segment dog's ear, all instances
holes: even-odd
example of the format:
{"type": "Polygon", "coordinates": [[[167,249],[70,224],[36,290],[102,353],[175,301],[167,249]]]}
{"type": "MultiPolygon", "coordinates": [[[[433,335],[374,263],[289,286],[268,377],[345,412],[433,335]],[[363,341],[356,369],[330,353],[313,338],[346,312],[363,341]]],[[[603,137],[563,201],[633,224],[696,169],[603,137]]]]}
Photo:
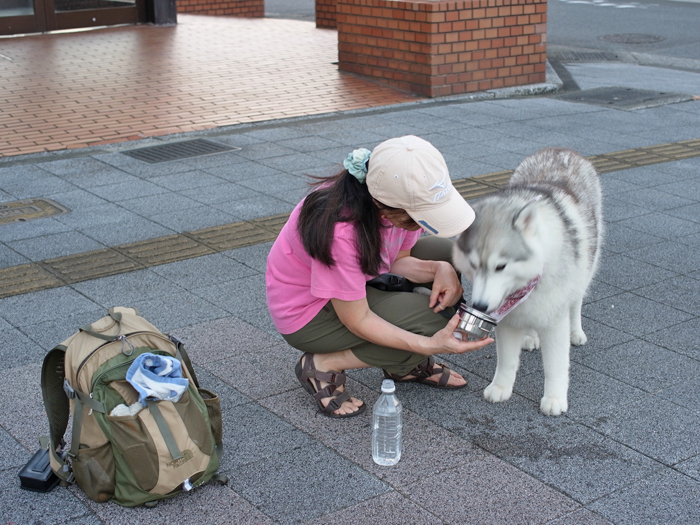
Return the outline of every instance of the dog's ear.
{"type": "Polygon", "coordinates": [[[525,235],[533,235],[536,231],[535,217],[537,212],[537,208],[536,204],[542,197],[538,196],[527,202],[515,215],[512,222],[513,228],[525,235]]]}

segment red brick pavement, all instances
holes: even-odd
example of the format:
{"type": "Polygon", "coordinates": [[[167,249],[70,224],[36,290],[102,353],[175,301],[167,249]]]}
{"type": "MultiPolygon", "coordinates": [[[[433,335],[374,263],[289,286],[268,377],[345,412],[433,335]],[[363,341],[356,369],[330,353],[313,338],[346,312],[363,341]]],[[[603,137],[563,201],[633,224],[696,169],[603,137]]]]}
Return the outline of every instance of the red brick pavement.
{"type": "Polygon", "coordinates": [[[37,35],[0,40],[0,157],[89,146],[181,132],[207,129],[236,124],[394,104],[419,99],[414,96],[337,70],[337,31],[315,28],[314,23],[279,19],[249,19],[179,14],[177,27],[128,26],[73,33],[37,35]]]}

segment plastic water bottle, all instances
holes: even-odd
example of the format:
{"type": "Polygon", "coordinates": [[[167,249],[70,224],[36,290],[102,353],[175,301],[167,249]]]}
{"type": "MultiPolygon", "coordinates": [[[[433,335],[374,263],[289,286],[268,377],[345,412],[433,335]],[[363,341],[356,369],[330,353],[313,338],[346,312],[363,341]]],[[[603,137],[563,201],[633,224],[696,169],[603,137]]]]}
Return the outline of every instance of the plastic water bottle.
{"type": "Polygon", "coordinates": [[[374,406],[373,417],[372,452],[374,462],[380,465],[387,466],[396,464],[400,460],[402,449],[402,406],[395,394],[395,388],[394,381],[390,379],[384,379],[381,389],[382,393],[374,406]]]}

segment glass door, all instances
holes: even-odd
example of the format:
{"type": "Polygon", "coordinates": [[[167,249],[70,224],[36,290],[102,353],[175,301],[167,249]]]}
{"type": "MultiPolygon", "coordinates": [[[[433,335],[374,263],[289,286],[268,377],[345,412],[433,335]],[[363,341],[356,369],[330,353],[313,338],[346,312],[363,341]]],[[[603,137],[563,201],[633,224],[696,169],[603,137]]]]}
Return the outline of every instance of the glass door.
{"type": "Polygon", "coordinates": [[[7,35],[46,31],[43,7],[43,1],[39,0],[39,5],[35,5],[34,0],[0,0],[0,35],[7,35]]]}
{"type": "Polygon", "coordinates": [[[88,27],[143,23],[146,22],[146,0],[0,0],[0,35],[6,35],[88,27]]]}
{"type": "Polygon", "coordinates": [[[21,16],[34,16],[34,11],[33,0],[6,0],[0,7],[0,16],[6,17],[21,16]]]}
{"type": "Polygon", "coordinates": [[[53,15],[56,29],[64,29],[138,23],[146,21],[145,2],[134,0],[44,0],[53,15]]]}

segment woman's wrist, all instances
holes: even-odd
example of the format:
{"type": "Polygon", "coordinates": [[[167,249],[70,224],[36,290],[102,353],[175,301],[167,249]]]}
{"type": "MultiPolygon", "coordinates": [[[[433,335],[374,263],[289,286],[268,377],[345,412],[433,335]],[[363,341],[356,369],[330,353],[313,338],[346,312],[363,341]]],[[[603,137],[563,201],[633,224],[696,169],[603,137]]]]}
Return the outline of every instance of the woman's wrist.
{"type": "Polygon", "coordinates": [[[407,257],[400,260],[399,264],[392,266],[391,271],[398,274],[402,275],[411,281],[416,282],[433,282],[440,269],[443,264],[449,265],[449,263],[442,261],[430,261],[422,260],[411,257],[407,257]]]}
{"type": "Polygon", "coordinates": [[[436,352],[434,347],[431,343],[431,338],[426,336],[415,334],[416,338],[415,343],[410,345],[411,346],[410,350],[416,353],[428,356],[433,356],[436,352]]]}

